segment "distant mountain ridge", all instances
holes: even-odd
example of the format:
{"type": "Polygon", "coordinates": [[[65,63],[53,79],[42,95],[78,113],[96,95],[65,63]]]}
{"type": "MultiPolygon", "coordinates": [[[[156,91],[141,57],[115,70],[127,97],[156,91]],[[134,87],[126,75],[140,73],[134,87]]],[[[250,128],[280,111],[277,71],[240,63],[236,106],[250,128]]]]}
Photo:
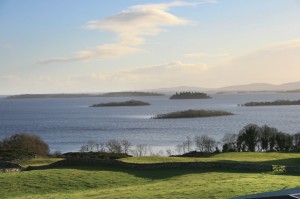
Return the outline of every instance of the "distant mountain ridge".
{"type": "Polygon", "coordinates": [[[177,87],[163,88],[147,90],[147,91],[163,93],[172,93],[176,92],[185,91],[204,92],[202,91],[209,92],[236,92],[243,91],[247,92],[247,91],[251,92],[258,91],[274,91],[279,92],[300,91],[300,81],[298,82],[293,82],[275,85],[276,84],[262,83],[257,83],[241,85],[235,85],[217,88],[211,88],[197,87],[181,86],[177,87]]]}
{"type": "Polygon", "coordinates": [[[279,85],[264,83],[258,83],[243,85],[239,85],[223,87],[216,90],[225,91],[280,91],[295,90],[300,89],[300,80],[299,82],[295,82],[280,84],[279,85]]]}

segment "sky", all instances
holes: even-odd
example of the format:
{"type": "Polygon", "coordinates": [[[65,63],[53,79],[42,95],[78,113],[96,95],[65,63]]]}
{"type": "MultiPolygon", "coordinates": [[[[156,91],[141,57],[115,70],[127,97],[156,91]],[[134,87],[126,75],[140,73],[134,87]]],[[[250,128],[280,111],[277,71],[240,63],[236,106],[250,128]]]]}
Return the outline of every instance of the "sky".
{"type": "Polygon", "coordinates": [[[225,0],[188,0],[184,1],[130,0],[42,0],[0,0],[0,95],[35,93],[53,93],[131,91],[182,86],[193,86],[207,88],[214,88],[232,85],[238,85],[254,83],[268,83],[277,84],[300,81],[300,0],[253,0],[249,1],[225,0]]]}

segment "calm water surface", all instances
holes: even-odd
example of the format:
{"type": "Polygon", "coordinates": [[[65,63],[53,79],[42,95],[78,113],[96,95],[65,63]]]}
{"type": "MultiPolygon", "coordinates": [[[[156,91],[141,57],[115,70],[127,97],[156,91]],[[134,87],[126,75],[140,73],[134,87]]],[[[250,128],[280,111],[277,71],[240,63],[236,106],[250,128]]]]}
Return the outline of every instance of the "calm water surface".
{"type": "Polygon", "coordinates": [[[127,139],[133,144],[145,144],[150,145],[157,149],[175,146],[185,140],[186,136],[192,136],[206,134],[211,136],[218,140],[222,138],[225,133],[238,133],[241,128],[250,123],[254,123],[260,125],[266,124],[277,128],[282,131],[289,133],[293,133],[300,132],[300,106],[280,106],[258,107],[241,107],[236,105],[252,101],[271,101],[279,99],[285,99],[296,100],[300,99],[300,94],[268,93],[245,93],[241,94],[212,94],[213,99],[191,100],[169,100],[168,96],[152,97],[108,98],[78,98],[56,99],[0,99],[0,139],[10,136],[15,133],[28,132],[36,134],[43,138],[50,146],[51,151],[59,150],[63,152],[72,151],[78,151],[83,144],[90,140],[100,142],[104,142],[110,139],[127,139]],[[235,115],[229,116],[187,119],[173,119],[159,120],[151,119],[153,115],[187,109],[210,109],[231,111],[235,115]],[[109,107],[89,108],[93,103],[130,100],[132,99],[150,102],[152,106],[132,107],[109,107]]]}

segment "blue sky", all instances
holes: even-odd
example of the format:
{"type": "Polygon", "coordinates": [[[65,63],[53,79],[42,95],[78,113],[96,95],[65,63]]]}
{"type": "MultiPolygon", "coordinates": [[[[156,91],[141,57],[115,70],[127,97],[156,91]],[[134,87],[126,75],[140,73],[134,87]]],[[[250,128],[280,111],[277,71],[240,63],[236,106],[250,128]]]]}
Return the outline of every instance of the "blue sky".
{"type": "Polygon", "coordinates": [[[218,87],[236,84],[245,84],[257,82],[266,82],[276,84],[295,81],[299,81],[300,67],[300,1],[294,0],[264,0],[238,1],[234,0],[202,1],[139,1],[131,0],[127,1],[91,0],[46,0],[42,1],[34,0],[0,0],[0,94],[33,93],[88,92],[100,92],[130,90],[138,90],[154,88],[178,86],[218,87]]]}

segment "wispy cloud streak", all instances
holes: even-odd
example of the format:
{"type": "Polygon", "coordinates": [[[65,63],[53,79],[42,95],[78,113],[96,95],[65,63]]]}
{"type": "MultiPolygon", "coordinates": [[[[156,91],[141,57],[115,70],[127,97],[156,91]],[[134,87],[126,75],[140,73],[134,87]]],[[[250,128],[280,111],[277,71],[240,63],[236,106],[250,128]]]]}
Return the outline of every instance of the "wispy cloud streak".
{"type": "MultiPolygon", "coordinates": [[[[103,19],[93,20],[88,22],[81,28],[88,30],[98,30],[111,32],[116,35],[116,43],[110,44],[103,44],[83,51],[77,52],[70,56],[66,57],[60,57],[52,58],[40,61],[41,64],[46,64],[56,62],[65,62],[83,60],[95,58],[105,58],[118,57],[132,53],[135,53],[141,51],[137,48],[143,44],[147,36],[154,36],[163,31],[163,27],[172,26],[179,26],[192,24],[193,22],[187,19],[176,16],[168,11],[173,7],[190,6],[196,6],[201,3],[191,3],[183,1],[173,1],[169,3],[147,4],[133,6],[116,14],[103,19]]],[[[203,1],[202,3],[212,3],[215,1],[203,1]]]]}

